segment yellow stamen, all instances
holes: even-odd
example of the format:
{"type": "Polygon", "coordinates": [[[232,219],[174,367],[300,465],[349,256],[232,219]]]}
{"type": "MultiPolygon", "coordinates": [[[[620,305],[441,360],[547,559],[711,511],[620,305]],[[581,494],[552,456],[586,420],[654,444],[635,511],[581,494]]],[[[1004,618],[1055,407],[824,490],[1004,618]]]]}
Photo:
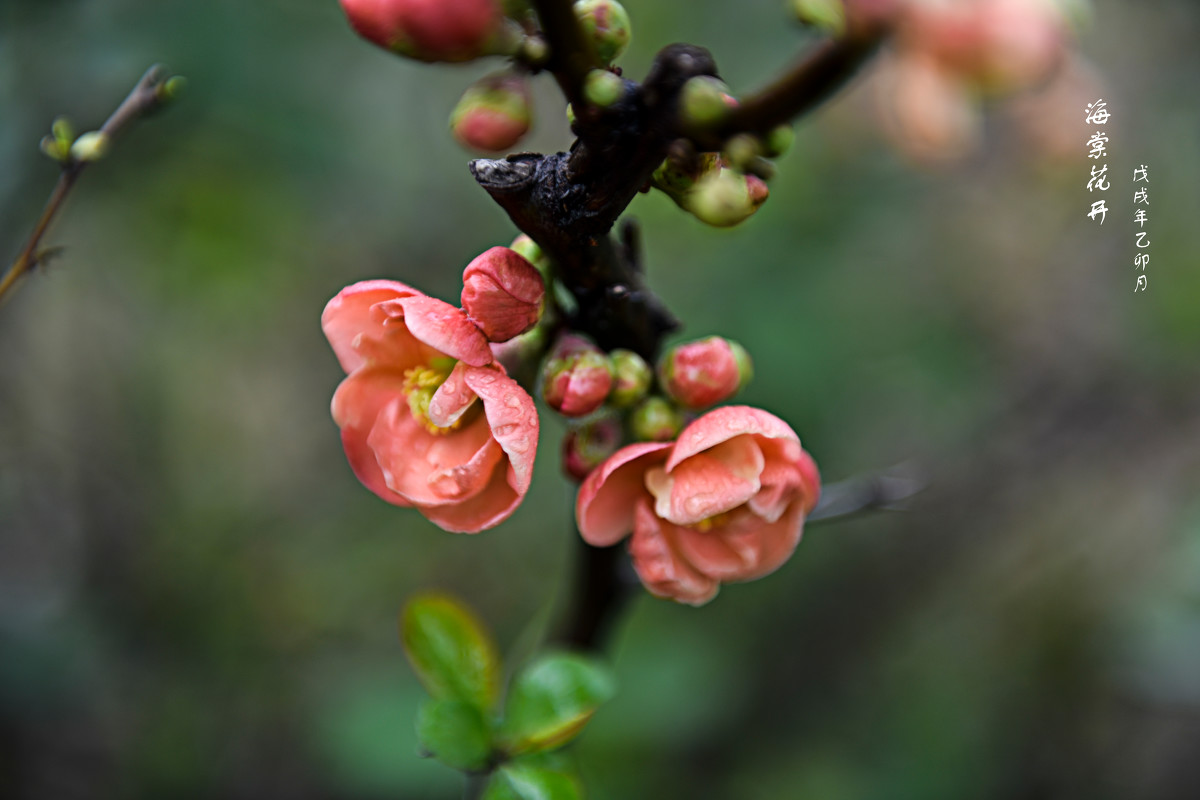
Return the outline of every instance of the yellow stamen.
{"type": "Polygon", "coordinates": [[[454,364],[450,364],[446,370],[428,367],[413,367],[404,372],[403,390],[407,397],[412,416],[429,432],[436,435],[445,435],[461,428],[472,414],[465,413],[449,426],[441,427],[432,423],[428,415],[429,404],[434,394],[447,378],[454,364]]]}
{"type": "Polygon", "coordinates": [[[729,522],[733,512],[726,511],[709,517],[699,521],[692,526],[696,530],[703,533],[709,532],[711,530],[722,526],[729,522]]]}

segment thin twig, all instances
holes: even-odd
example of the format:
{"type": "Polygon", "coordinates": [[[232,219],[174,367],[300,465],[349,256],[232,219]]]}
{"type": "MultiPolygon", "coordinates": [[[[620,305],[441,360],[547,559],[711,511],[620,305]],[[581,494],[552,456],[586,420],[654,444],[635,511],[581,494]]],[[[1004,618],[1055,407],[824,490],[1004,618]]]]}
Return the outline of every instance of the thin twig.
{"type": "MultiPolygon", "coordinates": [[[[70,193],[78,178],[89,162],[71,158],[64,162],[59,178],[31,234],[16,259],[0,281],[0,300],[8,293],[21,277],[36,267],[43,257],[39,249],[42,240],[70,193]]],[[[99,129],[110,144],[129,123],[160,107],[168,98],[165,88],[168,77],[163,66],[155,65],[147,71],[124,100],[99,129]]]]}

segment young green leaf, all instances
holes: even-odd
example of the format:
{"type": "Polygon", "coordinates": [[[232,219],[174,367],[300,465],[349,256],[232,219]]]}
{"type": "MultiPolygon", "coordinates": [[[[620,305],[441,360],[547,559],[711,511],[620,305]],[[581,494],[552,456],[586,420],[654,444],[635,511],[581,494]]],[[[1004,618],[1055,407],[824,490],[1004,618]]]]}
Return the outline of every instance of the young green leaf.
{"type": "Polygon", "coordinates": [[[460,700],[484,711],[493,707],[498,699],[500,684],[500,656],[490,636],[470,610],[454,599],[439,595],[423,595],[412,599],[402,613],[401,634],[406,653],[419,679],[432,696],[438,699],[460,700]]]}
{"type": "Polygon", "coordinates": [[[583,796],[582,788],[576,778],[566,773],[541,766],[516,762],[501,768],[492,779],[482,800],[582,800],[583,796]]]}
{"type": "Polygon", "coordinates": [[[480,709],[470,704],[456,700],[432,700],[421,706],[417,719],[417,734],[422,746],[440,761],[447,765],[460,770],[477,770],[485,767],[492,750],[488,723],[480,709]]]}
{"type": "Polygon", "coordinates": [[[555,654],[542,657],[518,674],[509,693],[500,734],[501,744],[508,753],[515,754],[545,751],[561,746],[576,736],[601,704],[612,698],[615,692],[615,682],[609,670],[596,660],[573,654],[555,654]]]}

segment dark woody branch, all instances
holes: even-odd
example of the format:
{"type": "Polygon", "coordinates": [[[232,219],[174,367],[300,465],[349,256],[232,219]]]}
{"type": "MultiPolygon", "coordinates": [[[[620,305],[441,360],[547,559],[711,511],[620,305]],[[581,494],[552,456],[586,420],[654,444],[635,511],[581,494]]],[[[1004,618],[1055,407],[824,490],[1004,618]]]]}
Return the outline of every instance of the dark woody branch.
{"type": "Polygon", "coordinates": [[[599,66],[590,40],[586,37],[573,9],[573,0],[531,0],[537,14],[543,33],[550,48],[550,58],[546,67],[555,77],[568,102],[579,112],[586,105],[583,99],[583,85],[588,72],[599,66]]]}

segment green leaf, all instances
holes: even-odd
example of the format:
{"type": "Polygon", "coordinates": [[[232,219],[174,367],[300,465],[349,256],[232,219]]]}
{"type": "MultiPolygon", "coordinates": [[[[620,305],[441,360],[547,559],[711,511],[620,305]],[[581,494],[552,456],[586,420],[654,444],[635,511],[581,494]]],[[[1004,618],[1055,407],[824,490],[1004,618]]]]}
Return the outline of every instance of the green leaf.
{"type": "Polygon", "coordinates": [[[459,700],[484,711],[493,707],[498,699],[500,684],[500,656],[490,636],[470,610],[452,598],[438,595],[423,595],[412,599],[402,613],[401,634],[406,653],[420,681],[434,698],[459,700]]]}
{"type": "Polygon", "coordinates": [[[514,754],[543,751],[561,746],[576,736],[599,706],[615,695],[615,682],[609,670],[596,660],[573,654],[555,654],[541,657],[517,675],[508,698],[501,730],[501,742],[507,753],[514,754]]]}
{"type": "Polygon", "coordinates": [[[583,791],[578,779],[568,773],[530,764],[517,762],[505,766],[498,771],[489,784],[482,800],[583,800],[583,791]]]}
{"type": "Polygon", "coordinates": [[[417,716],[417,734],[422,746],[444,764],[460,770],[477,770],[485,767],[492,751],[489,725],[480,709],[470,704],[456,700],[433,700],[422,705],[417,716]]]}

